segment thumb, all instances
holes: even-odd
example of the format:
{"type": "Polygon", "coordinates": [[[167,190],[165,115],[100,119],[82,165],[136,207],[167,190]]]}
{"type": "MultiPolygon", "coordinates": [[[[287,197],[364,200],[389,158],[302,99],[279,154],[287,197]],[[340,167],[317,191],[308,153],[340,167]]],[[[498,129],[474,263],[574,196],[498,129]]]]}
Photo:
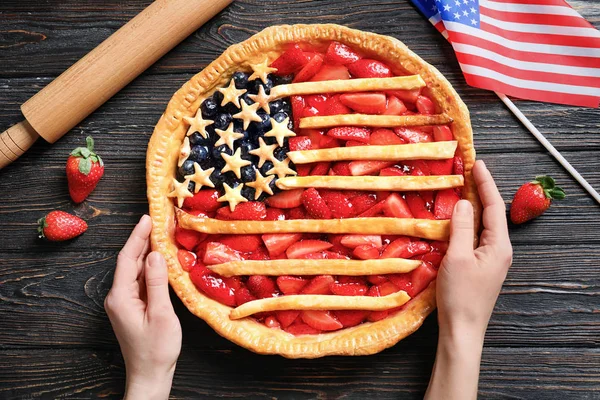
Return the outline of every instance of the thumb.
{"type": "Polygon", "coordinates": [[[473,208],[470,202],[466,200],[460,200],[455,206],[452,217],[451,222],[450,242],[449,243],[448,254],[456,256],[466,256],[473,253],[474,222],[473,219],[473,208]]]}
{"type": "Polygon", "coordinates": [[[166,263],[162,255],[158,252],[151,252],[146,259],[145,272],[145,279],[148,304],[147,308],[150,315],[158,315],[165,312],[167,310],[172,310],[172,306],[169,295],[168,286],[168,275],[166,263]]]}

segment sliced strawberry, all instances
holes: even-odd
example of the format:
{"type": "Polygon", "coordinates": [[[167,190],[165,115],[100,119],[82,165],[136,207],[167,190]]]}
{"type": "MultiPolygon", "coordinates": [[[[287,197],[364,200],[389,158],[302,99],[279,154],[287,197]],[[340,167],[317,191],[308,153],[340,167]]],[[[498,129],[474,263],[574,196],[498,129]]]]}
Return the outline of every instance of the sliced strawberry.
{"type": "Polygon", "coordinates": [[[356,61],[360,59],[360,55],[353,50],[348,46],[339,42],[333,41],[329,46],[326,52],[325,57],[325,62],[329,64],[345,65],[356,61]]]}
{"type": "Polygon", "coordinates": [[[411,169],[411,173],[410,174],[414,176],[426,176],[431,174],[430,172],[429,165],[426,161],[422,160],[408,160],[403,162],[405,166],[409,167],[411,169]]]}
{"type": "Polygon", "coordinates": [[[308,150],[312,149],[312,143],[310,138],[306,136],[295,136],[297,137],[293,137],[289,138],[289,147],[290,151],[295,151],[308,150]]]}
{"type": "Polygon", "coordinates": [[[251,294],[248,288],[245,286],[235,290],[235,297],[236,305],[239,306],[246,303],[258,299],[253,295],[251,294]]]}
{"type": "Polygon", "coordinates": [[[261,275],[253,275],[248,278],[247,282],[247,286],[250,292],[259,299],[264,298],[275,297],[278,292],[275,282],[269,277],[261,275]]]}
{"type": "Polygon", "coordinates": [[[320,70],[324,60],[323,56],[319,54],[315,54],[302,68],[296,75],[293,80],[293,83],[304,82],[310,80],[320,70]]]}
{"type": "Polygon", "coordinates": [[[272,207],[280,208],[285,209],[297,207],[302,204],[302,199],[303,189],[295,189],[293,190],[283,191],[275,195],[269,197],[265,200],[267,204],[272,207]]]}
{"type": "Polygon", "coordinates": [[[266,260],[270,259],[270,258],[265,247],[261,246],[253,252],[247,255],[247,259],[250,260],[266,260]]]}
{"type": "Polygon", "coordinates": [[[413,257],[418,255],[425,254],[431,251],[431,247],[428,242],[417,240],[413,240],[410,244],[408,248],[410,255],[409,257],[413,257]]]}
{"type": "Polygon", "coordinates": [[[277,68],[277,75],[287,75],[298,71],[308,63],[308,59],[303,51],[297,44],[293,44],[278,58],[271,64],[271,67],[277,68]]]}
{"type": "Polygon", "coordinates": [[[187,272],[191,271],[194,266],[195,266],[197,261],[197,257],[195,253],[182,249],[178,249],[178,250],[177,254],[178,260],[183,270],[187,272]]]}
{"type": "Polygon", "coordinates": [[[403,102],[396,97],[391,95],[387,97],[387,103],[386,110],[381,114],[386,115],[402,115],[407,112],[407,108],[403,102]]]}
{"type": "Polygon", "coordinates": [[[221,243],[215,242],[209,242],[206,246],[206,250],[203,259],[203,263],[207,265],[212,265],[224,263],[232,261],[238,261],[243,260],[242,255],[237,251],[221,243]]]}
{"type": "Polygon", "coordinates": [[[410,297],[414,297],[426,288],[429,284],[429,283],[435,279],[437,275],[437,271],[428,263],[423,263],[409,274],[411,275],[412,288],[407,291],[410,297]]]}
{"type": "Polygon", "coordinates": [[[434,209],[434,215],[436,219],[450,219],[455,205],[460,199],[453,189],[447,189],[438,191],[435,198],[434,209]]]}
{"type": "Polygon", "coordinates": [[[186,249],[191,251],[204,240],[205,240],[207,236],[206,234],[182,228],[177,226],[175,230],[175,238],[178,243],[186,249]]]}
{"type": "Polygon", "coordinates": [[[292,310],[280,310],[282,311],[277,311],[276,310],[275,315],[278,320],[283,328],[287,328],[288,327],[294,323],[298,317],[300,313],[300,311],[292,310]]]}
{"type": "Polygon", "coordinates": [[[280,233],[278,234],[266,234],[262,235],[262,239],[271,257],[277,256],[285,252],[288,247],[302,238],[302,234],[298,233],[280,233]]]}
{"type": "Polygon", "coordinates": [[[430,175],[451,175],[453,168],[453,159],[448,159],[444,160],[433,160],[425,161],[429,169],[430,175]]]}
{"type": "Polygon", "coordinates": [[[408,143],[413,143],[432,142],[433,138],[432,134],[427,133],[420,130],[409,128],[400,127],[398,128],[394,128],[394,132],[408,143]]]}
{"type": "Polygon", "coordinates": [[[305,104],[304,100],[302,96],[291,96],[291,101],[292,115],[294,122],[294,126],[297,127],[299,126],[299,122],[301,117],[302,117],[304,108],[305,108],[305,104]]]}
{"type": "Polygon", "coordinates": [[[366,143],[359,142],[357,141],[350,140],[345,142],[345,147],[365,146],[367,146],[370,144],[366,143]]]}
{"type": "Polygon", "coordinates": [[[405,218],[413,218],[413,215],[407,203],[400,195],[396,193],[390,194],[385,201],[383,211],[384,215],[388,217],[405,218]]]}
{"type": "Polygon", "coordinates": [[[385,168],[380,171],[379,175],[382,176],[403,176],[407,175],[402,168],[401,168],[397,166],[392,166],[394,167],[385,168]]]}
{"type": "Polygon", "coordinates": [[[324,115],[331,115],[350,114],[351,110],[340,101],[340,95],[336,95],[329,98],[325,110],[324,115]]]}
{"type": "Polygon", "coordinates": [[[435,113],[435,106],[433,102],[432,102],[430,98],[422,95],[421,95],[417,97],[416,106],[419,113],[427,115],[430,115],[435,113]]]}
{"type": "Polygon", "coordinates": [[[358,325],[364,321],[367,317],[370,311],[358,310],[339,310],[333,312],[334,315],[345,328],[346,328],[358,325]]]}
{"type": "Polygon", "coordinates": [[[276,318],[275,316],[269,315],[271,316],[267,316],[264,320],[264,323],[268,328],[275,329],[281,328],[281,326],[279,322],[276,318]]]}
{"type": "Polygon", "coordinates": [[[295,336],[306,335],[313,335],[321,333],[321,331],[310,326],[302,322],[300,322],[300,324],[297,320],[295,323],[285,328],[285,331],[295,336]]]}
{"type": "Polygon", "coordinates": [[[421,219],[435,219],[434,215],[428,210],[425,201],[416,193],[410,192],[405,195],[406,202],[414,218],[421,219]]]}
{"type": "Polygon", "coordinates": [[[385,94],[381,93],[362,93],[345,93],[340,96],[340,100],[342,103],[356,112],[366,114],[381,114],[386,111],[387,101],[385,94]]]}
{"type": "Polygon", "coordinates": [[[321,260],[326,259],[348,259],[348,257],[338,252],[331,251],[325,250],[327,251],[323,251],[311,253],[307,254],[302,257],[304,259],[317,259],[321,260]]]}
{"type": "Polygon", "coordinates": [[[458,175],[464,175],[464,165],[462,157],[459,156],[455,156],[453,160],[453,174],[458,175]]]}
{"type": "Polygon", "coordinates": [[[448,126],[444,125],[440,125],[442,126],[434,126],[433,129],[433,135],[434,139],[436,142],[443,141],[450,141],[454,140],[453,135],[451,130],[448,126]]]}
{"type": "Polygon", "coordinates": [[[430,243],[430,245],[433,253],[434,252],[440,253],[444,255],[447,251],[449,244],[447,241],[434,241],[430,243]]]}
{"type": "Polygon", "coordinates": [[[190,210],[206,212],[212,212],[219,208],[223,204],[217,201],[220,196],[219,192],[214,189],[202,189],[192,197],[187,198],[184,200],[183,207],[190,210]]]}
{"type": "Polygon", "coordinates": [[[334,295],[343,296],[363,296],[367,294],[368,288],[366,284],[356,283],[337,283],[337,282],[330,285],[330,289],[334,295]]]}
{"type": "Polygon", "coordinates": [[[341,65],[323,65],[319,71],[309,80],[312,81],[316,81],[339,80],[345,80],[350,79],[350,75],[347,68],[341,65]]]}
{"type": "Polygon", "coordinates": [[[373,217],[378,216],[382,214],[385,206],[385,200],[381,201],[380,201],[374,205],[374,206],[360,214],[359,213],[359,217],[367,218],[368,217],[373,217]]]}
{"type": "Polygon", "coordinates": [[[387,275],[389,281],[393,283],[399,290],[402,290],[408,293],[413,291],[412,290],[413,285],[411,279],[411,273],[400,273],[398,274],[391,274],[387,275]]]}
{"type": "Polygon", "coordinates": [[[388,281],[384,283],[377,286],[378,290],[380,296],[386,296],[395,293],[399,291],[399,288],[394,285],[393,283],[388,281]]]}
{"type": "Polygon", "coordinates": [[[410,238],[403,236],[391,242],[385,249],[382,253],[380,258],[405,258],[409,257],[409,247],[411,242],[410,238]]]}
{"type": "Polygon", "coordinates": [[[373,207],[377,203],[377,199],[373,194],[363,193],[351,199],[352,206],[352,218],[359,215],[373,207]]]}
{"type": "Polygon", "coordinates": [[[375,78],[392,77],[393,75],[390,68],[382,62],[376,60],[368,59],[360,59],[348,65],[348,69],[354,78],[375,78]]]}
{"type": "Polygon", "coordinates": [[[265,220],[269,221],[284,220],[286,219],[285,213],[282,209],[273,207],[268,207],[266,213],[266,215],[265,220]]]}
{"type": "Polygon", "coordinates": [[[304,96],[305,102],[307,105],[307,107],[312,107],[316,108],[319,112],[319,114],[325,113],[324,112],[329,98],[328,95],[320,94],[315,94],[313,95],[306,95],[304,96]]]}
{"type": "Polygon", "coordinates": [[[302,113],[302,117],[306,118],[307,117],[311,117],[318,116],[322,113],[321,112],[318,108],[312,106],[309,106],[305,107],[302,113]]]}
{"type": "Polygon", "coordinates": [[[353,234],[349,235],[344,235],[341,239],[341,244],[349,248],[355,248],[359,246],[368,245],[372,245],[378,248],[382,247],[382,239],[380,235],[368,235],[353,234]]]}
{"type": "Polygon", "coordinates": [[[323,331],[330,331],[337,330],[343,328],[343,325],[334,317],[332,313],[328,311],[314,310],[306,310],[301,312],[300,316],[305,323],[310,326],[316,329],[323,331]]]}
{"type": "Polygon", "coordinates": [[[350,167],[349,169],[350,162],[346,161],[341,161],[334,163],[332,169],[335,173],[336,175],[343,176],[350,176],[351,174],[350,167]]]}
{"type": "Polygon", "coordinates": [[[329,162],[318,162],[320,163],[315,163],[311,170],[311,175],[314,176],[319,176],[326,175],[329,170],[331,163],[329,162]]]}
{"type": "Polygon", "coordinates": [[[331,212],[327,205],[319,193],[315,188],[309,188],[303,191],[302,198],[302,203],[308,213],[312,218],[321,219],[331,219],[331,212]]]}
{"type": "Polygon", "coordinates": [[[353,249],[353,254],[356,258],[364,260],[373,259],[378,259],[380,255],[378,246],[372,245],[360,245],[353,249]]]}
{"type": "Polygon", "coordinates": [[[334,218],[348,218],[353,216],[354,214],[353,204],[351,203],[343,192],[337,191],[324,190],[320,192],[322,197],[331,213],[334,218]]]}
{"type": "Polygon", "coordinates": [[[278,276],[276,280],[277,285],[283,294],[287,295],[298,294],[308,284],[308,280],[300,277],[283,275],[285,276],[278,276]]]}
{"type": "Polygon", "coordinates": [[[416,103],[417,100],[421,92],[421,89],[415,89],[413,90],[395,90],[387,91],[388,94],[396,97],[403,102],[412,104],[416,103]]]}
{"type": "Polygon", "coordinates": [[[293,208],[288,210],[287,214],[287,218],[291,220],[298,219],[307,219],[308,215],[304,208],[305,207],[300,206],[299,207],[293,208]]]}
{"type": "Polygon", "coordinates": [[[325,295],[327,294],[331,294],[330,285],[335,282],[334,278],[330,275],[322,275],[312,278],[310,281],[301,291],[302,294],[321,294],[325,295]]]}
{"type": "Polygon", "coordinates": [[[375,192],[374,192],[376,197],[378,201],[381,201],[385,200],[390,196],[391,192],[389,191],[377,191],[375,192]]]}
{"type": "Polygon", "coordinates": [[[369,275],[371,276],[367,276],[367,278],[368,282],[374,285],[379,285],[389,280],[383,275],[369,275]]]}
{"type": "Polygon", "coordinates": [[[319,143],[319,148],[325,149],[327,148],[331,148],[340,147],[340,140],[330,136],[326,136],[324,135],[321,139],[319,143]]]}
{"type": "Polygon", "coordinates": [[[311,165],[309,164],[300,164],[295,166],[296,171],[299,177],[300,176],[308,176],[310,175],[311,165]]]}
{"type": "Polygon", "coordinates": [[[307,254],[321,251],[329,249],[333,246],[331,243],[319,240],[312,240],[303,240],[293,244],[286,250],[287,257],[290,259],[296,259],[301,258],[307,254]]]}
{"type": "Polygon", "coordinates": [[[222,207],[218,209],[216,217],[219,219],[232,220],[264,220],[266,217],[266,207],[264,203],[255,201],[248,201],[250,202],[241,203],[236,206],[233,213],[228,206],[222,207]]]}
{"type": "Polygon", "coordinates": [[[373,130],[370,136],[369,144],[374,145],[399,145],[407,143],[390,129],[382,128],[378,128],[373,130]]]}
{"type": "Polygon", "coordinates": [[[382,169],[390,166],[394,164],[394,162],[384,161],[364,161],[352,161],[349,165],[350,171],[353,176],[360,176],[372,174],[378,172],[382,169]]]}
{"type": "Polygon", "coordinates": [[[425,263],[430,264],[435,268],[439,268],[444,256],[440,252],[436,251],[432,251],[427,253],[413,257],[413,259],[421,260],[425,263]]]}
{"type": "Polygon", "coordinates": [[[236,235],[230,235],[222,236],[219,240],[221,243],[235,250],[245,253],[253,252],[262,245],[262,241],[260,235],[242,234],[236,235]]]}
{"type": "Polygon", "coordinates": [[[370,129],[358,127],[337,127],[331,129],[327,131],[327,135],[333,137],[337,139],[346,140],[351,140],[365,143],[369,143],[370,129]]]}
{"type": "MultiPolygon", "coordinates": [[[[388,281],[376,286],[372,286],[369,290],[368,294],[369,296],[378,297],[385,296],[397,292],[399,289],[392,283],[388,281]]],[[[368,314],[368,321],[375,322],[387,318],[389,314],[389,310],[384,310],[382,311],[374,311],[368,314]]]]}
{"type": "Polygon", "coordinates": [[[189,274],[191,280],[197,288],[205,293],[209,297],[217,301],[222,304],[232,307],[236,306],[235,294],[233,289],[226,285],[222,278],[212,273],[204,266],[195,266],[189,274]]]}

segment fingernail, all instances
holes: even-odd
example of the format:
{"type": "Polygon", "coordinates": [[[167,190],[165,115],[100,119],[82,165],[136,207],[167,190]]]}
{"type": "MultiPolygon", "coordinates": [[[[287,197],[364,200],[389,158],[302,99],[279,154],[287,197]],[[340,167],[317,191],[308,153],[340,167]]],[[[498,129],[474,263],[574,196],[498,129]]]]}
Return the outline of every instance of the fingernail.
{"type": "Polygon", "coordinates": [[[487,167],[484,161],[483,160],[479,160],[477,161],[481,164],[482,168],[488,169],[487,168],[487,167]]]}
{"type": "Polygon", "coordinates": [[[164,266],[165,262],[163,257],[159,252],[155,251],[149,254],[148,258],[148,262],[151,267],[159,267],[164,266]]]}
{"type": "Polygon", "coordinates": [[[466,200],[461,200],[459,201],[458,201],[455,207],[455,211],[456,215],[467,216],[470,212],[470,203],[466,200]]]}
{"type": "Polygon", "coordinates": [[[145,214],[140,218],[139,223],[145,222],[144,221],[149,218],[150,218],[149,215],[145,214]]]}

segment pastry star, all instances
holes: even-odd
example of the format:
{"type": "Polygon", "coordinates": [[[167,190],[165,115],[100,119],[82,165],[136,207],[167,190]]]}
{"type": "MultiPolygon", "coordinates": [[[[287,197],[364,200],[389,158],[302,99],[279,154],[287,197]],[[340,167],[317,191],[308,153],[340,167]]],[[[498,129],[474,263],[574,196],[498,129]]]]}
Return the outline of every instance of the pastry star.
{"type": "Polygon", "coordinates": [[[230,211],[233,212],[239,203],[247,202],[248,200],[241,195],[241,191],[244,185],[245,184],[241,184],[233,188],[230,187],[227,183],[223,183],[223,187],[225,191],[225,194],[217,199],[218,202],[229,202],[230,211]]]}
{"type": "Polygon", "coordinates": [[[188,188],[190,181],[188,178],[183,183],[179,182],[173,177],[173,184],[174,188],[173,191],[168,194],[169,198],[177,197],[177,204],[180,209],[183,205],[185,198],[193,197],[193,195],[188,188]]]}
{"type": "Polygon", "coordinates": [[[229,155],[225,153],[220,154],[224,160],[225,160],[226,164],[221,171],[223,173],[230,171],[234,172],[238,179],[241,179],[241,167],[247,166],[251,164],[251,162],[247,160],[243,160],[241,157],[241,148],[238,148],[233,155],[229,155]]]}
{"type": "Polygon", "coordinates": [[[201,111],[198,111],[195,117],[183,117],[184,121],[190,125],[190,126],[187,132],[187,136],[189,136],[195,132],[199,132],[203,138],[207,138],[208,136],[206,129],[207,126],[213,124],[214,120],[203,120],[201,111]]]}
{"type": "Polygon", "coordinates": [[[265,85],[267,81],[267,75],[272,72],[276,72],[278,68],[273,68],[268,66],[268,58],[265,58],[263,62],[261,63],[250,65],[253,70],[253,74],[247,80],[253,80],[259,77],[265,85]]]}
{"type": "Polygon", "coordinates": [[[185,161],[186,161],[189,156],[191,152],[190,142],[188,137],[187,136],[184,140],[183,144],[180,149],[179,157],[178,162],[178,167],[181,167],[185,161]]]}
{"type": "Polygon", "coordinates": [[[277,175],[280,179],[285,177],[287,175],[297,175],[297,172],[289,168],[290,159],[286,158],[283,162],[276,159],[273,160],[274,167],[268,171],[267,170],[267,175],[277,175]]]}
{"type": "Polygon", "coordinates": [[[270,161],[275,159],[273,152],[278,147],[276,144],[270,145],[266,145],[262,137],[259,137],[259,148],[248,152],[251,154],[259,157],[258,168],[261,168],[266,161],[270,161]]]}
{"type": "Polygon", "coordinates": [[[263,120],[261,118],[256,112],[261,105],[257,103],[253,103],[252,105],[248,105],[245,101],[241,101],[241,111],[238,113],[233,115],[233,118],[239,119],[243,119],[243,128],[247,130],[251,121],[260,122],[263,120]]]}
{"type": "Polygon", "coordinates": [[[273,191],[269,185],[275,177],[274,175],[270,175],[266,177],[262,176],[259,170],[256,168],[256,178],[254,182],[245,183],[246,185],[255,189],[255,200],[259,200],[258,199],[264,191],[265,192],[273,196],[273,191]]]}
{"type": "Polygon", "coordinates": [[[194,192],[197,194],[202,186],[206,186],[214,188],[215,187],[211,180],[210,181],[210,176],[215,169],[214,167],[204,170],[201,167],[198,163],[194,162],[194,168],[195,174],[183,176],[187,181],[188,179],[195,184],[194,192]]]}
{"type": "Polygon", "coordinates": [[[265,137],[275,137],[279,146],[284,147],[284,141],[285,137],[292,137],[297,135],[288,128],[289,117],[285,117],[287,118],[279,124],[275,119],[271,118],[272,129],[266,133],[265,132],[265,137]]]}
{"type": "Polygon", "coordinates": [[[231,102],[237,107],[240,108],[240,102],[239,97],[248,91],[245,89],[239,89],[239,90],[235,87],[235,83],[233,78],[227,88],[220,88],[216,90],[220,91],[223,95],[223,99],[220,106],[224,106],[231,102]]]}
{"type": "Polygon", "coordinates": [[[263,110],[267,112],[267,114],[270,114],[270,108],[269,104],[270,96],[266,94],[264,87],[265,86],[259,85],[259,89],[258,94],[252,94],[248,95],[248,97],[261,107],[263,110]]]}
{"type": "Polygon", "coordinates": [[[245,136],[243,133],[235,132],[234,129],[234,124],[230,123],[227,130],[215,129],[215,131],[220,138],[215,144],[214,146],[217,147],[221,145],[226,144],[232,151],[234,148],[234,141],[241,138],[245,136]]]}

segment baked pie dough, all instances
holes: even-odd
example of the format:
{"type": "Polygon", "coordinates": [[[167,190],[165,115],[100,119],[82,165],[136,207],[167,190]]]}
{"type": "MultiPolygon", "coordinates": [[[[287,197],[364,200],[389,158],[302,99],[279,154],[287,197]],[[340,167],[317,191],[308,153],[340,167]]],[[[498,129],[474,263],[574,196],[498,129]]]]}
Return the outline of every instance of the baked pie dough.
{"type": "MultiPolygon", "coordinates": [[[[260,158],[259,168],[269,162],[273,165],[267,173],[258,173],[254,185],[256,197],[271,196],[275,181],[278,189],[336,187],[343,189],[378,191],[460,188],[461,197],[474,205],[476,225],[480,220],[481,208],[471,174],[475,154],[468,110],[449,83],[435,68],[425,62],[396,39],[332,24],[273,26],[230,48],[176,92],[156,126],[148,147],[146,167],[150,213],[153,221],[152,248],[165,256],[169,269],[169,281],[175,292],[190,311],[207,322],[219,334],[244,347],[261,354],[277,354],[291,358],[312,358],[330,355],[364,355],[376,353],[395,344],[418,329],[435,307],[435,280],[413,298],[402,290],[379,297],[302,294],[281,296],[255,300],[233,308],[213,299],[198,289],[178,258],[179,245],[175,238],[177,228],[195,231],[198,235],[219,234],[325,233],[403,235],[430,240],[448,240],[449,220],[382,217],[363,217],[343,219],[291,219],[268,221],[226,220],[191,214],[180,209],[198,190],[190,187],[197,183],[205,189],[212,185],[206,179],[208,167],[195,164],[190,175],[178,180],[178,170],[189,156],[191,135],[198,131],[204,138],[212,120],[202,118],[199,111],[202,103],[219,90],[223,95],[223,101],[240,107],[237,118],[243,121],[244,129],[261,120],[260,112],[269,112],[269,102],[295,95],[309,95],[319,93],[376,92],[391,90],[419,90],[435,104],[436,114],[408,113],[404,115],[366,115],[360,112],[337,115],[300,117],[295,115],[283,121],[272,120],[270,146],[261,139],[260,147],[251,153],[260,158]],[[255,95],[236,88],[232,76],[238,71],[248,72],[249,79],[267,83],[270,75],[278,72],[272,63],[292,45],[297,44],[324,52],[332,42],[341,43],[368,58],[383,62],[398,76],[296,83],[276,85],[267,94],[262,85],[255,95]],[[299,129],[318,129],[343,126],[397,127],[426,127],[444,125],[451,127],[452,139],[448,141],[387,146],[349,147],[287,152],[289,157],[282,161],[273,155],[275,140],[279,146],[296,135],[299,129]],[[455,149],[463,164],[463,175],[425,176],[301,176],[291,167],[290,160],[298,169],[302,164],[340,160],[388,160],[381,165],[389,166],[389,160],[442,160],[454,156],[455,149]],[[394,309],[386,318],[328,332],[294,335],[278,328],[269,327],[252,316],[274,310],[357,310],[385,310],[394,309]]],[[[366,260],[342,259],[303,259],[252,261],[235,260],[207,266],[210,270],[225,276],[248,275],[297,275],[326,274],[350,276],[412,271],[420,265],[419,261],[397,258],[366,260]]],[[[219,205],[231,211],[252,204],[243,195],[244,183],[232,188],[224,182],[219,205]]],[[[238,151],[222,155],[229,162],[210,173],[234,171],[238,179],[245,164],[238,151]]],[[[224,148],[242,136],[231,124],[221,128],[224,148]]]]}

